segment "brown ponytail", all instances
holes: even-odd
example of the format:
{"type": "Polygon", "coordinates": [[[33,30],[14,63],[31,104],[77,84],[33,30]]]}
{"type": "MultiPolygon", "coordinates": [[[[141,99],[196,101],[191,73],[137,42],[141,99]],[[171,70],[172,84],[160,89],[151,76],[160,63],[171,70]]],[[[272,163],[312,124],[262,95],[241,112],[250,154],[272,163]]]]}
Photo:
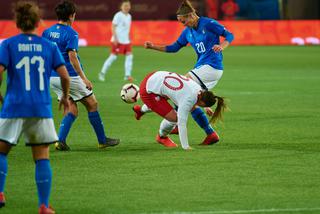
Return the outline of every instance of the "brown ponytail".
{"type": "Polygon", "coordinates": [[[14,10],[15,16],[16,26],[24,32],[33,30],[35,29],[37,24],[40,20],[40,10],[38,6],[35,3],[31,2],[19,2],[15,5],[14,10]]]}
{"type": "Polygon", "coordinates": [[[176,13],[176,15],[180,16],[184,16],[187,15],[191,13],[195,13],[196,11],[194,7],[192,5],[189,0],[183,0],[176,13]]]}
{"type": "Polygon", "coordinates": [[[224,97],[214,96],[217,101],[217,105],[215,111],[214,109],[214,113],[211,118],[210,121],[211,124],[215,124],[218,120],[223,121],[223,111],[224,113],[227,109],[227,106],[225,102],[225,99],[223,98],[224,97]]]}

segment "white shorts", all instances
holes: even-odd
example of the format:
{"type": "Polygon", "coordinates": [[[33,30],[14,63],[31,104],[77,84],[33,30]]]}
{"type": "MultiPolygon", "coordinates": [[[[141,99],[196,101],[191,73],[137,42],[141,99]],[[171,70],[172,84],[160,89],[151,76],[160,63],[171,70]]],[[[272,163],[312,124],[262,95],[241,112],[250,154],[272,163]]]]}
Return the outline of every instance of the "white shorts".
{"type": "MultiPolygon", "coordinates": [[[[88,90],[82,79],[81,80],[80,76],[75,76],[77,77],[70,77],[70,90],[69,94],[73,101],[77,102],[84,98],[88,97],[93,94],[92,90],[88,90]]],[[[51,77],[50,80],[50,85],[52,89],[56,94],[57,95],[59,100],[60,100],[63,94],[60,78],[61,77],[51,77]]]]}
{"type": "Polygon", "coordinates": [[[20,135],[23,134],[26,145],[37,145],[50,144],[55,143],[58,139],[55,129],[53,119],[51,118],[0,118],[0,140],[12,145],[17,145],[20,135]]]}
{"type": "MultiPolygon", "coordinates": [[[[219,70],[214,68],[211,66],[206,64],[192,70],[201,80],[206,86],[209,90],[213,88],[218,82],[222,76],[223,72],[223,70],[219,70]]],[[[197,77],[195,77],[191,72],[187,73],[192,77],[192,79],[200,85],[201,85],[197,77]]]]}

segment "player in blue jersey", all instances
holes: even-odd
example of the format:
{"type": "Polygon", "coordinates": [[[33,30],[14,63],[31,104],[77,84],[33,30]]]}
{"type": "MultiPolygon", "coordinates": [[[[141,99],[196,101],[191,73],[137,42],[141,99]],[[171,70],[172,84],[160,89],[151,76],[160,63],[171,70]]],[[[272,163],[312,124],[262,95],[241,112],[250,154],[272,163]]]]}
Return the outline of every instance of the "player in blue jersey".
{"type": "MultiPolygon", "coordinates": [[[[223,61],[222,51],[229,46],[229,44],[234,40],[233,34],[215,20],[205,17],[199,17],[191,4],[188,0],[184,0],[177,11],[177,19],[186,27],[176,42],[170,45],[162,46],[155,45],[151,42],[145,42],[145,48],[171,53],[179,51],[183,47],[184,47],[189,43],[196,52],[198,57],[197,62],[193,69],[185,75],[187,76],[195,81],[205,90],[212,89],[217,84],[223,73],[223,68],[222,59],[223,61]],[[226,39],[221,43],[220,42],[220,35],[226,39]]],[[[207,135],[206,139],[201,143],[204,145],[209,145],[218,142],[219,137],[210,124],[202,109],[198,107],[190,113],[199,126],[204,129],[207,135]]],[[[145,105],[141,107],[137,105],[134,109],[137,119],[140,119],[143,113],[150,111],[145,105]]],[[[213,112],[210,107],[205,109],[209,116],[212,116],[213,112]]]]}
{"type": "MultiPolygon", "coordinates": [[[[73,123],[78,115],[78,111],[77,102],[82,103],[86,108],[88,112],[88,118],[96,134],[98,141],[98,147],[103,148],[119,144],[120,140],[106,137],[102,121],[98,111],[98,103],[92,91],[92,84],[85,75],[78,54],[78,34],[71,26],[75,19],[76,11],[75,4],[70,1],[64,1],[59,3],[55,9],[56,14],[58,18],[58,23],[49,28],[43,32],[43,36],[57,44],[66,62],[66,66],[71,79],[70,86],[70,110],[64,117],[61,123],[59,133],[59,142],[55,144],[57,150],[65,151],[70,149],[66,142],[66,139],[73,123]]],[[[53,71],[50,81],[51,86],[60,100],[61,94],[61,87],[59,75],[53,71]]]]}
{"type": "Polygon", "coordinates": [[[58,140],[52,117],[51,98],[49,88],[49,83],[50,75],[53,69],[60,75],[62,88],[63,88],[60,103],[67,110],[69,103],[68,99],[69,81],[69,76],[66,69],[64,60],[56,45],[49,41],[41,37],[37,36],[35,30],[39,23],[40,19],[38,7],[32,3],[18,3],[15,7],[15,13],[16,25],[23,33],[12,37],[4,41],[0,47],[0,87],[2,81],[3,73],[7,70],[7,85],[6,94],[4,98],[0,95],[0,100],[2,104],[0,120],[0,207],[5,206],[4,189],[5,181],[8,169],[7,156],[13,146],[17,145],[20,135],[23,134],[26,145],[31,146],[32,153],[35,164],[35,178],[38,192],[39,206],[39,213],[46,214],[54,213],[53,209],[49,207],[49,200],[51,185],[52,175],[49,158],[49,144],[56,142],[58,140]]]}

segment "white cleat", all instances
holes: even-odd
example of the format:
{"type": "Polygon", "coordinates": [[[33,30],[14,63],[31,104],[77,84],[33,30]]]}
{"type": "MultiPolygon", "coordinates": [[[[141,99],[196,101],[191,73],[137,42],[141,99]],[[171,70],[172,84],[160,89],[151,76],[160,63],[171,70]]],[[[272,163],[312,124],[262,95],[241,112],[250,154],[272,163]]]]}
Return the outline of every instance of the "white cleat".
{"type": "Polygon", "coordinates": [[[104,82],[105,80],[105,75],[101,73],[99,73],[98,77],[100,81],[104,82]]]}

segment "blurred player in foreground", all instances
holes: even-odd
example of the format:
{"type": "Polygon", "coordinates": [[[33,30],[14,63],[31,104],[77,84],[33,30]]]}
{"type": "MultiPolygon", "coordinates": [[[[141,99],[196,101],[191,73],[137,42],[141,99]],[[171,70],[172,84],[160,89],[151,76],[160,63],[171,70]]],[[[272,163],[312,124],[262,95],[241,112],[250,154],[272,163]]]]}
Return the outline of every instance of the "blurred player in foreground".
{"type": "Polygon", "coordinates": [[[27,3],[19,2],[15,7],[15,13],[16,25],[23,32],[6,40],[1,44],[0,51],[0,86],[4,71],[7,70],[7,91],[4,100],[0,93],[0,98],[2,105],[0,123],[0,207],[5,206],[4,189],[5,181],[8,169],[7,156],[13,146],[17,145],[18,140],[20,135],[23,134],[26,145],[31,147],[33,158],[35,162],[35,177],[38,193],[39,209],[39,213],[44,214],[48,214],[55,213],[53,209],[49,207],[49,200],[51,187],[52,173],[49,158],[49,144],[56,142],[58,140],[52,117],[52,113],[51,98],[49,88],[49,80],[52,70],[56,70],[60,77],[62,89],[60,103],[59,107],[64,106],[64,111],[68,110],[69,104],[68,98],[69,84],[69,76],[64,64],[65,62],[56,45],[49,41],[36,35],[36,29],[40,22],[39,7],[31,3],[27,3]]]}
{"type": "MultiPolygon", "coordinates": [[[[105,134],[104,128],[98,109],[98,103],[92,91],[92,84],[85,75],[78,54],[78,34],[71,26],[75,19],[76,12],[76,8],[74,3],[70,1],[63,1],[54,8],[59,22],[43,32],[43,36],[57,44],[66,62],[67,69],[71,78],[70,87],[70,109],[64,117],[61,123],[59,133],[59,141],[56,145],[56,149],[62,151],[70,150],[70,147],[67,145],[66,140],[72,125],[78,115],[78,111],[77,102],[81,102],[86,108],[88,112],[88,118],[96,134],[98,141],[98,147],[103,148],[119,144],[120,140],[118,139],[107,138],[105,134]]],[[[52,72],[50,83],[53,90],[57,95],[59,100],[61,98],[62,90],[59,74],[52,72]]]]}
{"type": "Polygon", "coordinates": [[[108,70],[112,64],[117,58],[117,54],[125,54],[125,62],[124,66],[125,70],[125,75],[124,80],[133,81],[132,74],[133,56],[132,52],[132,48],[130,38],[131,16],[129,13],[131,8],[131,4],[129,0],[123,0],[120,7],[120,11],[115,14],[112,21],[112,36],[111,40],[112,44],[111,49],[111,53],[104,63],[100,73],[98,77],[100,81],[105,81],[105,76],[108,70]]]}
{"type": "Polygon", "coordinates": [[[210,107],[217,103],[216,108],[212,116],[211,121],[213,123],[222,118],[222,114],[226,108],[226,105],[223,98],[215,95],[210,91],[204,90],[193,80],[184,76],[174,73],[163,71],[157,71],[146,76],[140,85],[140,96],[142,100],[147,106],[149,108],[164,118],[160,125],[159,133],[156,137],[157,142],[167,147],[178,147],[168,136],[175,126],[178,125],[180,142],[183,149],[187,150],[191,149],[188,142],[187,129],[187,121],[189,112],[192,112],[196,106],[206,107],[210,107]],[[179,106],[178,111],[174,110],[172,106],[167,102],[169,98],[175,105],[179,106]]]}
{"type": "MultiPolygon", "coordinates": [[[[198,59],[196,64],[192,70],[185,75],[191,78],[196,82],[204,89],[212,89],[218,82],[223,74],[222,55],[222,51],[227,48],[234,38],[230,32],[215,20],[205,17],[199,17],[191,4],[188,0],[184,0],[177,11],[177,19],[186,27],[176,42],[170,45],[164,46],[159,46],[155,45],[151,42],[145,42],[145,48],[165,52],[173,53],[178,51],[189,43],[197,53],[198,59]],[[225,39],[220,45],[220,36],[224,37],[225,39]]],[[[193,118],[197,123],[205,132],[207,136],[203,143],[209,145],[218,141],[219,137],[210,124],[206,116],[201,108],[195,108],[191,113],[193,118]]],[[[136,112],[140,112],[142,114],[150,110],[145,106],[135,106],[136,112]]],[[[213,113],[211,108],[204,108],[210,117],[213,113]]]]}

